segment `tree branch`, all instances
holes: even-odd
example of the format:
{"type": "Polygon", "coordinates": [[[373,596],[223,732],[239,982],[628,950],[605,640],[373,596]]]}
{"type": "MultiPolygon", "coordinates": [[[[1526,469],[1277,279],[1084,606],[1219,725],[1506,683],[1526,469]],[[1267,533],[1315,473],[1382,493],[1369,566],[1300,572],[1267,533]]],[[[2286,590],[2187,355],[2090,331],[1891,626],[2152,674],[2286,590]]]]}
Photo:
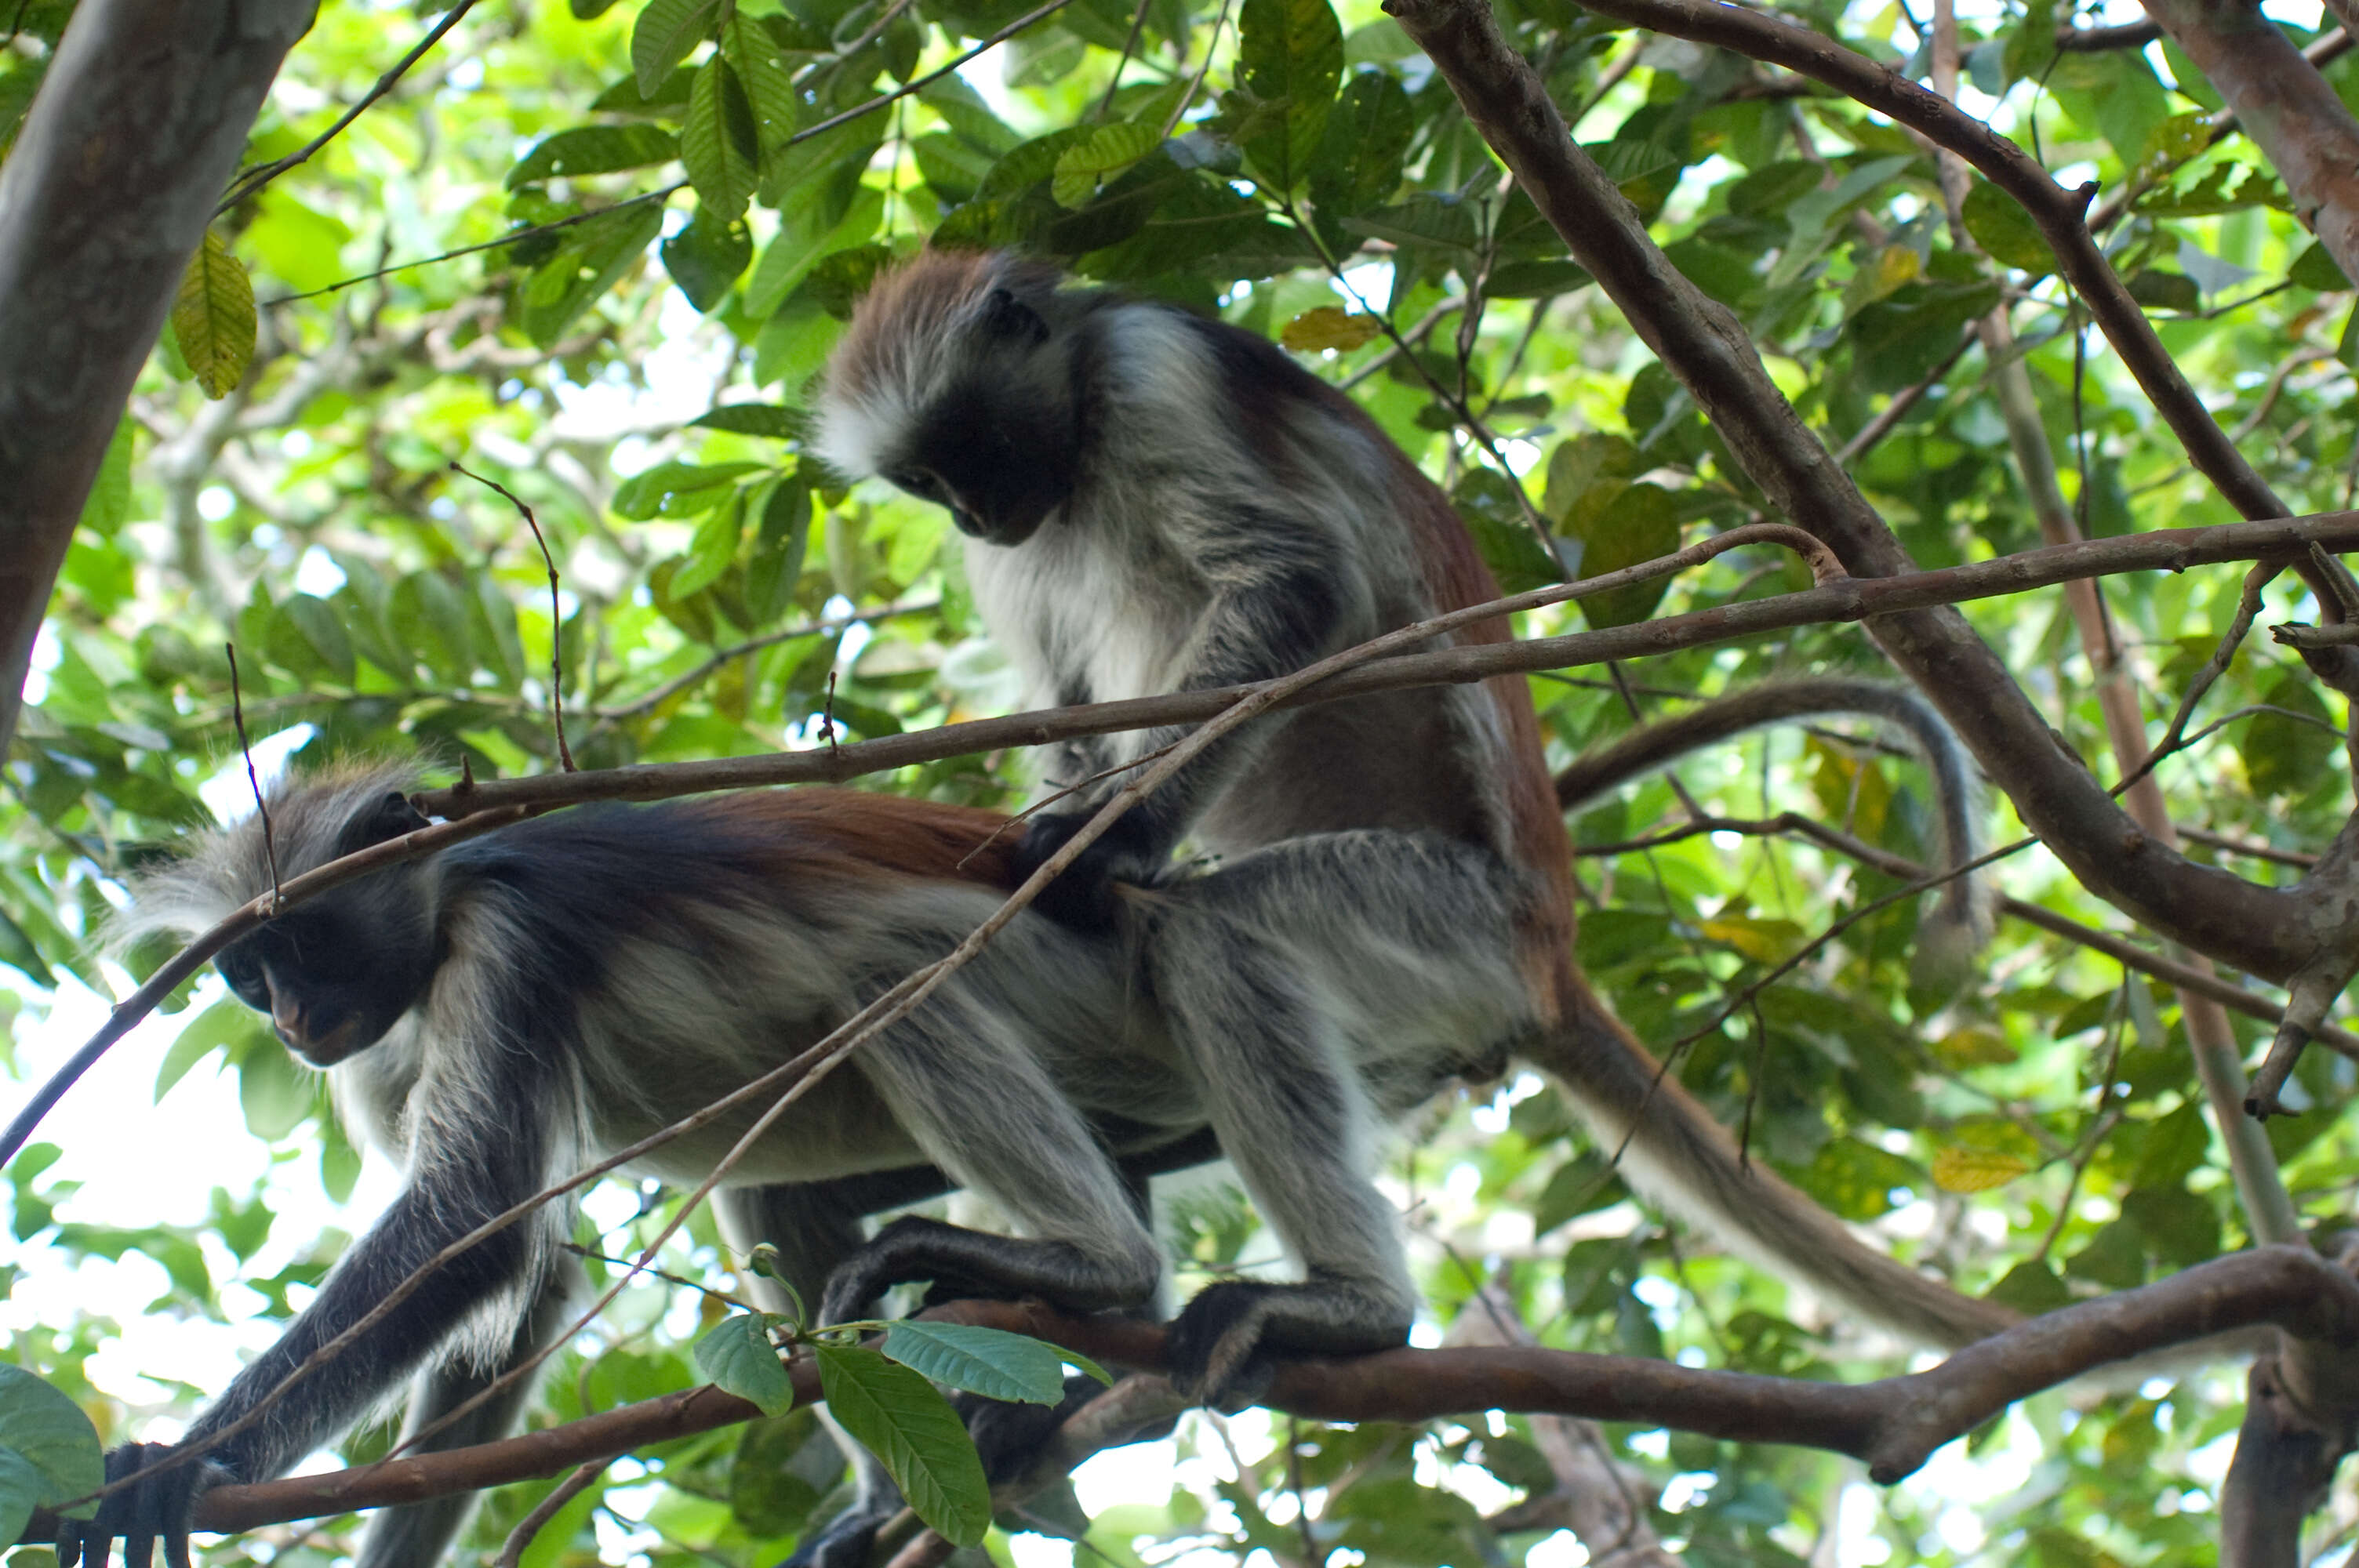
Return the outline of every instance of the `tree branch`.
{"type": "Polygon", "coordinates": [[[2067,192],[2028,153],[1944,98],[1820,34],[1754,10],[1701,0],[1584,0],[1587,8],[1661,33],[1713,45],[1820,80],[1961,157],[2024,207],[2058,258],[2060,273],[2086,301],[2102,332],[2186,450],[2190,461],[2247,518],[2281,517],[2288,510],[2234,445],[2186,379],[2089,232],[2083,215],[2093,187],[2067,192]]]}
{"type": "MultiPolygon", "coordinates": [[[[1541,81],[1502,36],[1485,0],[1386,0],[1386,8],[1436,63],[1465,110],[1580,261],[1694,398],[1739,463],[1778,511],[1829,543],[1853,574],[1886,579],[1912,571],[1907,552],[1778,392],[1740,322],[1676,271],[1613,180],[1571,141],[1541,81]]],[[[2049,730],[2001,662],[1952,609],[1881,616],[1870,629],[1888,655],[1934,701],[2021,815],[2082,883],[2140,922],[2234,965],[2280,979],[2321,947],[2353,944],[2347,912],[2321,895],[2281,901],[2243,883],[2223,884],[2138,828],[2049,730]],[[2189,919],[2207,886],[2245,910],[2254,925],[2189,919]]],[[[1670,0],[1610,0],[1609,12],[1650,23],[1666,18],[1682,33],[1792,55],[1799,69],[1852,58],[1830,43],[1737,8],[1670,0]]],[[[1955,114],[1939,99],[1883,72],[1896,116],[1955,114]]],[[[2270,509],[2277,503],[2254,480],[2243,503],[2270,509]]],[[[2225,445],[2205,414],[2210,446],[2225,445]]],[[[1988,147],[2005,146],[1977,126],[1988,147]]]]}
{"type": "Polygon", "coordinates": [[[2235,113],[2241,124],[2286,182],[2299,217],[2347,274],[2359,265],[2359,123],[2318,70],[2267,16],[2245,0],[2142,0],[2149,16],[2163,27],[2235,113]]]}
{"type": "MultiPolygon", "coordinates": [[[[2298,1341],[2343,1348],[2359,1345],[2359,1282],[2303,1247],[2267,1247],[2205,1262],[2157,1283],[2068,1306],[1974,1344],[1926,1371],[1849,1386],[1540,1348],[1400,1349],[1352,1359],[1292,1361],[1278,1366],[1261,1404],[1320,1421],[1411,1422],[1492,1409],[1666,1426],[1735,1442],[1795,1444],[1859,1458],[1880,1485],[1912,1475],[1935,1450],[2020,1400],[2108,1364],[2243,1329],[2272,1325],[2298,1341]]],[[[391,1506],[556,1474],[599,1459],[755,1418],[755,1405],[707,1386],[491,1444],[380,1462],[340,1472],[212,1489],[199,1501],[197,1530],[234,1533],[275,1522],[391,1506]]],[[[1065,1318],[1041,1303],[964,1302],[922,1315],[1025,1333],[1124,1368],[1158,1372],[1164,1365],[1164,1327],[1115,1317],[1065,1318]]],[[[798,1405],[821,1397],[815,1365],[802,1356],[788,1363],[798,1405]]],[[[52,1521],[37,1514],[24,1539],[52,1539],[52,1521]]]]}

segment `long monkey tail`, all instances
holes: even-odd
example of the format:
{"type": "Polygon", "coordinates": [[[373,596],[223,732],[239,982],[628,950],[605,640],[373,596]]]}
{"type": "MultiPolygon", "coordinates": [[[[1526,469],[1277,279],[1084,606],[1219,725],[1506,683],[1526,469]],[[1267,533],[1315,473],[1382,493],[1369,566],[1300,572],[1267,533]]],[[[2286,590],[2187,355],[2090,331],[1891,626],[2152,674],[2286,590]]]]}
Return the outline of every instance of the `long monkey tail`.
{"type": "MultiPolygon", "coordinates": [[[[1687,754],[1768,725],[1823,716],[1857,714],[1879,719],[1908,734],[1930,773],[1940,830],[1940,859],[1945,869],[1966,864],[1982,852],[1981,791],[1973,762],[1947,723],[1927,701],[1910,688],[1866,677],[1826,675],[1767,682],[1651,722],[1583,754],[1555,776],[1559,806],[1568,812],[1687,754]]],[[[1965,872],[1944,884],[1936,908],[1919,930],[1919,972],[1930,977],[1960,978],[1995,934],[1996,894],[1985,878],[1965,872]]]]}
{"type": "Polygon", "coordinates": [[[1562,1082],[1602,1152],[1619,1156],[1619,1170],[1643,1193],[1715,1236],[1741,1257],[1777,1277],[1802,1283],[1827,1302],[1919,1345],[1951,1350],[2024,1321],[2012,1308],[1970,1297],[1902,1265],[1864,1244],[1837,1219],[1760,1163],[1745,1162],[1733,1139],[1606,1008],[1570,965],[1562,978],[1564,1010],[1557,1029],[1527,1049],[1529,1059],[1562,1082]]]}

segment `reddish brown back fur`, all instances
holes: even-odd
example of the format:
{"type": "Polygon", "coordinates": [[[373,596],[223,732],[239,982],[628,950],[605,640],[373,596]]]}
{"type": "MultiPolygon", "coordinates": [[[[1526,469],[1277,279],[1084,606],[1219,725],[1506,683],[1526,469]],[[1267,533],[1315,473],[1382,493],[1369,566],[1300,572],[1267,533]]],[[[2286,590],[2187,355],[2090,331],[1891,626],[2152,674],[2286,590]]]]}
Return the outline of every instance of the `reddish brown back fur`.
{"type": "Polygon", "coordinates": [[[782,878],[868,878],[880,871],[929,880],[959,881],[1000,889],[1014,888],[1013,853],[1018,834],[1008,830],[1010,818],[997,811],[839,788],[810,787],[756,792],[694,802],[687,810],[729,816],[737,826],[761,827],[774,872],[782,878]]]}
{"type": "MultiPolygon", "coordinates": [[[[1523,963],[1534,979],[1536,993],[1556,1004],[1564,1000],[1575,926],[1570,840],[1557,798],[1526,676],[1495,676],[1483,684],[1498,714],[1505,745],[1496,768],[1514,851],[1519,861],[1544,879],[1545,908],[1535,908],[1521,924],[1526,941],[1523,963]]],[[[1503,593],[1447,495],[1347,396],[1330,388],[1333,406],[1370,430],[1389,455],[1391,488],[1421,560],[1437,613],[1503,598],[1503,593]]],[[[1455,635],[1461,643],[1498,643],[1514,639],[1511,622],[1504,616],[1461,629],[1455,635]]]]}

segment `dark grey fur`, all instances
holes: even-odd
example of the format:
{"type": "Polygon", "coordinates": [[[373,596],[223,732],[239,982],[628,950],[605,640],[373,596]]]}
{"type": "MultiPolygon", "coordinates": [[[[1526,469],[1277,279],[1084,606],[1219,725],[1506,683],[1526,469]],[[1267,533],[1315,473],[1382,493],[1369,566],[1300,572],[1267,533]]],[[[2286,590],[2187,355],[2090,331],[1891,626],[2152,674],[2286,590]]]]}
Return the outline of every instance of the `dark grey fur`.
{"type": "MultiPolygon", "coordinates": [[[[1421,1101],[1451,1072],[1495,1070],[1521,1030],[1500,906],[1473,853],[1440,839],[1382,834],[1383,844],[1283,846],[1147,899],[1146,974],[1128,944],[1026,915],[904,1022],[874,1039],[781,1119],[734,1173],[723,1216],[737,1240],[776,1239],[806,1285],[857,1238],[851,1217],[814,1209],[815,1182],[878,1179],[926,1163],[989,1197],[1023,1234],[998,1238],[906,1219],[834,1271],[825,1315],[857,1314],[883,1287],[920,1278],[951,1293],[1042,1296],[1075,1310],[1145,1307],[1161,1273],[1157,1249],[1117,1155],[1165,1150],[1207,1122],[1219,1131],[1271,1222],[1332,1285],[1329,1313],[1241,1310],[1205,1355],[1209,1391],[1223,1390],[1259,1345],[1348,1351],[1399,1341],[1415,1303],[1387,1212],[1362,1178],[1369,1119],[1421,1101]],[[1322,1065],[1282,1108],[1225,1091],[1237,1076],[1213,1051],[1322,1065]],[[1375,923],[1332,904],[1339,885],[1392,913],[1375,923]],[[1296,1178],[1305,1161],[1333,1178],[1311,1188],[1296,1178]]],[[[406,1187],[289,1327],[193,1425],[191,1441],[223,1431],[438,1249],[554,1179],[700,1108],[797,1053],[907,972],[946,952],[1000,902],[994,889],[900,876],[794,884],[761,869],[764,843],[727,816],[663,806],[587,807],[521,824],[360,881],[294,909],[223,955],[247,999],[268,1007],[299,1053],[331,1051],[336,1104],[356,1134],[406,1164],[406,1187]]],[[[209,1459],[115,1497],[82,1537],[94,1563],[114,1537],[183,1544],[190,1509],[205,1485],[274,1476],[422,1376],[415,1423],[538,1347],[562,1321],[568,1204],[479,1245],[209,1459]]],[[[414,826],[404,772],[379,768],[278,788],[270,807],[282,877],[414,826]]],[[[260,832],[252,821],[219,834],[140,890],[126,931],[201,929],[269,886],[260,832]]],[[[462,1505],[437,1504],[386,1515],[363,1548],[366,1568],[425,1563],[462,1521],[462,1505]]],[[[638,1169],[673,1181],[701,1178],[751,1122],[751,1109],[663,1148],[638,1169]]],[[[445,1442],[492,1436],[512,1411],[482,1411],[445,1442]]]]}

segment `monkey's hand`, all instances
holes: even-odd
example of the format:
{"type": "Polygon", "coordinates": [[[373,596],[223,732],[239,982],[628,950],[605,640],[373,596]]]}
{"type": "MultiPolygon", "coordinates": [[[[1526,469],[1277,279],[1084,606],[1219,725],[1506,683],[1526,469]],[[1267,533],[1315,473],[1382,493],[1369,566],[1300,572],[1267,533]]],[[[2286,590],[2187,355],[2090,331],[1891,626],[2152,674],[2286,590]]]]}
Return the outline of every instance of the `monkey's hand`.
{"type": "MultiPolygon", "coordinates": [[[[122,1540],[124,1568],[151,1568],[156,1542],[161,1539],[168,1568],[190,1568],[189,1536],[196,1502],[204,1491],[233,1478],[223,1467],[201,1460],[192,1460],[150,1475],[101,1499],[94,1519],[61,1521],[58,1551],[60,1568],[104,1568],[112,1541],[122,1540]]],[[[106,1454],[105,1476],[110,1484],[150,1468],[172,1454],[176,1445],[134,1444],[118,1446],[106,1454]]]]}
{"type": "MultiPolygon", "coordinates": [[[[1038,894],[1032,906],[1060,925],[1089,934],[1111,930],[1117,922],[1120,905],[1113,885],[1117,881],[1151,886],[1168,859],[1169,846],[1162,843],[1147,805],[1142,802],[1119,818],[1038,894]]],[[[1027,877],[1057,852],[1095,813],[1095,806],[1074,811],[1040,813],[1027,819],[1015,855],[1015,871],[1019,878],[1027,877]]]]}
{"type": "Polygon", "coordinates": [[[1266,1391],[1276,1357],[1293,1356],[1353,1356],[1395,1348],[1408,1342],[1412,1312],[1380,1289],[1331,1277],[1293,1285],[1235,1281],[1216,1282],[1197,1294],[1170,1324],[1166,1342],[1167,1375],[1181,1394],[1218,1410],[1233,1411],[1257,1401],[1266,1391]]]}

